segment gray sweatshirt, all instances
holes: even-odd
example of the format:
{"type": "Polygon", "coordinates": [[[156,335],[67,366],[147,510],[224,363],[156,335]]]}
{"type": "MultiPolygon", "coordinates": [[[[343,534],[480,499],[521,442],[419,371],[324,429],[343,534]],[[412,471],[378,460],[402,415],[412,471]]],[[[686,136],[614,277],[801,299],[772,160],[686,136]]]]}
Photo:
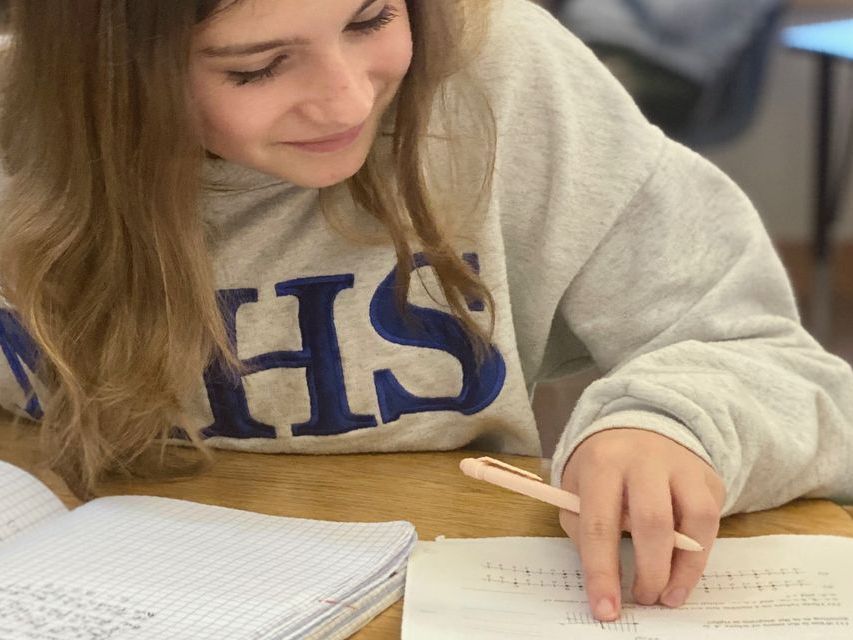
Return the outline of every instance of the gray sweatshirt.
{"type": "MultiPolygon", "coordinates": [[[[479,369],[461,325],[438,303],[431,268],[418,256],[408,303],[408,323],[394,304],[394,250],[389,244],[353,240],[331,228],[318,209],[318,193],[221,161],[209,164],[203,212],[215,235],[211,245],[225,321],[250,372],[231,386],[215,368],[198,374],[198,393],[186,400],[190,429],[201,429],[211,445],[249,451],[311,453],[442,450],[468,446],[508,453],[538,455],[540,443],[529,401],[536,382],[595,365],[606,374],[586,390],[568,422],[553,459],[555,481],[576,444],[595,432],[617,426],[635,426],[671,437],[711,463],[726,481],[726,512],[770,507],[804,494],[853,500],[853,376],[848,365],[824,351],[801,327],[788,279],[754,208],[740,190],[717,169],[646,122],[628,96],[587,49],[545,11],[523,0],[497,1],[492,31],[472,72],[483,81],[497,124],[497,154],[493,186],[478,213],[453,198],[440,211],[455,226],[454,243],[495,295],[496,323],[491,353],[479,369]]],[[[34,347],[8,311],[0,314],[0,401],[7,408],[39,417],[39,400],[23,401],[33,379],[34,347]]],[[[368,214],[345,205],[343,224],[362,229],[373,224],[368,214]]],[[[476,166],[482,147],[475,138],[466,146],[476,166]]],[[[481,303],[470,301],[474,317],[487,322],[481,303]]],[[[431,178],[440,185],[442,163],[431,178]]]]}

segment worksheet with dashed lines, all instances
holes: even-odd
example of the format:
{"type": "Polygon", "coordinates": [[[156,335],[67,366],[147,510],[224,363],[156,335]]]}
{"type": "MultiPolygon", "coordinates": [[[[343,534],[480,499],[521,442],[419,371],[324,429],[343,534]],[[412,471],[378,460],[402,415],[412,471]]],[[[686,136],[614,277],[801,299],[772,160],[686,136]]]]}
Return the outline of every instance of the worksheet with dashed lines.
{"type": "Polygon", "coordinates": [[[633,570],[630,540],[623,540],[621,551],[623,568],[623,610],[619,620],[603,624],[591,618],[577,548],[566,538],[494,538],[419,542],[409,564],[403,622],[403,640],[455,639],[488,640],[503,638],[545,638],[657,640],[723,640],[731,638],[784,638],[836,640],[853,638],[853,538],[784,535],[717,540],[705,572],[686,604],[678,609],[635,605],[630,599],[633,570]]]}

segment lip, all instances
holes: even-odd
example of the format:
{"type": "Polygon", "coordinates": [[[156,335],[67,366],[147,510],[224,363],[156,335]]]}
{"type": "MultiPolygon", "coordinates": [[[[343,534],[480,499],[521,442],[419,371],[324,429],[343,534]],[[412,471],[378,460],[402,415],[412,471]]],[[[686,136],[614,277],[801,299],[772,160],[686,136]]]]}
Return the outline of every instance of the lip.
{"type": "Polygon", "coordinates": [[[351,144],[359,137],[364,127],[364,122],[354,128],[333,136],[306,141],[297,141],[285,142],[284,144],[306,151],[323,153],[328,152],[337,151],[347,147],[351,144]]]}

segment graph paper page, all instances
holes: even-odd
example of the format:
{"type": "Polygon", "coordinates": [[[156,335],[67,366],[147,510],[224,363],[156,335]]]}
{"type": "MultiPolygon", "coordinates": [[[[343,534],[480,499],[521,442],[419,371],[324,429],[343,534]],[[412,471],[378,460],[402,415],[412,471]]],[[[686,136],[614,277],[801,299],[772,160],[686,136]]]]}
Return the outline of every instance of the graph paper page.
{"type": "Polygon", "coordinates": [[[42,483],[24,470],[0,460],[0,544],[10,540],[14,537],[44,521],[49,520],[67,512],[67,510],[58,498],[42,483]]]}
{"type": "Polygon", "coordinates": [[[401,522],[370,524],[328,522],[283,518],[162,498],[126,496],[99,499],[77,508],[61,519],[59,527],[40,527],[0,548],[0,638],[48,638],[55,640],[205,639],[226,637],[230,640],[298,637],[326,619],[338,616],[352,594],[364,595],[364,584],[383,584],[393,573],[402,571],[415,537],[412,524],[401,522]]]}
{"type": "Polygon", "coordinates": [[[633,577],[629,540],[623,541],[623,612],[619,621],[600,624],[590,617],[577,552],[569,539],[545,538],[501,538],[418,542],[409,564],[403,615],[403,640],[470,640],[560,638],[584,639],[681,640],[784,638],[833,640],[853,638],[853,539],[819,536],[771,536],[739,539],[721,539],[716,542],[703,578],[683,608],[645,607],[630,602],[630,587],[633,577]]]}

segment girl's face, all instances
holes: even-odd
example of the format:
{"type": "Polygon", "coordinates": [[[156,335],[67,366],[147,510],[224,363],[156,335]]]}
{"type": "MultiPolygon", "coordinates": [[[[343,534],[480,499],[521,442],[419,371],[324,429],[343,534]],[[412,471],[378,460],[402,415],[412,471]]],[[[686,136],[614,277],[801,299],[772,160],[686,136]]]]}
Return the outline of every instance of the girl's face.
{"type": "Polygon", "coordinates": [[[193,37],[190,67],[190,88],[195,117],[206,149],[220,157],[305,187],[318,188],[340,183],[355,174],[363,164],[376,135],[381,116],[391,102],[411,62],[412,40],[405,0],[240,0],[201,25],[193,37]]]}

